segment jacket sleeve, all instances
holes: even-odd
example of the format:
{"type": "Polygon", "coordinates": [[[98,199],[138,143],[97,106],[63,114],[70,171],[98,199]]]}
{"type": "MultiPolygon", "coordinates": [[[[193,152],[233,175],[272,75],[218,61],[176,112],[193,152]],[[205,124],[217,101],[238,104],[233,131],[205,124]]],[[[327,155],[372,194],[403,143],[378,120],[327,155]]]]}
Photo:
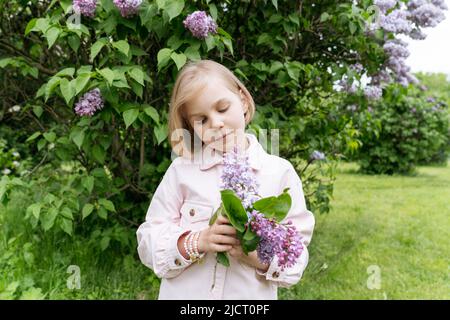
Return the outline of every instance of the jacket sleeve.
{"type": "Polygon", "coordinates": [[[153,196],[146,215],[145,222],[140,225],[137,231],[138,254],[143,264],[153,270],[156,275],[161,278],[170,278],[178,276],[184,269],[192,263],[190,260],[186,260],[181,254],[178,249],[177,243],[180,236],[187,231],[182,229],[179,225],[180,217],[180,210],[182,203],[182,195],[176,177],[176,170],[173,163],[169,167],[153,196]]]}
{"type": "Polygon", "coordinates": [[[315,223],[315,219],[312,213],[306,208],[306,204],[302,187],[302,183],[293,166],[289,162],[289,167],[283,178],[281,193],[284,189],[288,187],[290,188],[288,192],[292,199],[292,204],[287,216],[286,217],[283,222],[291,220],[293,224],[301,235],[301,239],[303,246],[303,250],[296,263],[292,267],[286,268],[282,271],[278,264],[277,256],[274,257],[267,271],[263,273],[260,270],[256,269],[256,273],[261,276],[265,277],[266,280],[273,281],[278,287],[289,287],[298,283],[308,263],[309,254],[307,247],[311,240],[315,223]]]}

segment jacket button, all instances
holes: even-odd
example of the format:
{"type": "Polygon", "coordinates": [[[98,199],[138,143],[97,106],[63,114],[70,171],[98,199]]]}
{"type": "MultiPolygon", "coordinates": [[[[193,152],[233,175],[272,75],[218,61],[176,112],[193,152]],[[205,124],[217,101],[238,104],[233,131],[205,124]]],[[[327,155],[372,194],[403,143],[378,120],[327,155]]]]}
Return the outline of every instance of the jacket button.
{"type": "Polygon", "coordinates": [[[275,271],[274,273],[273,271],[272,277],[274,278],[278,278],[279,276],[279,272],[275,271]]]}
{"type": "Polygon", "coordinates": [[[194,216],[195,214],[195,209],[191,209],[189,213],[191,215],[189,216],[194,216]]]}
{"type": "Polygon", "coordinates": [[[179,259],[175,259],[174,263],[178,266],[182,265],[181,264],[180,260],[179,259]]]}

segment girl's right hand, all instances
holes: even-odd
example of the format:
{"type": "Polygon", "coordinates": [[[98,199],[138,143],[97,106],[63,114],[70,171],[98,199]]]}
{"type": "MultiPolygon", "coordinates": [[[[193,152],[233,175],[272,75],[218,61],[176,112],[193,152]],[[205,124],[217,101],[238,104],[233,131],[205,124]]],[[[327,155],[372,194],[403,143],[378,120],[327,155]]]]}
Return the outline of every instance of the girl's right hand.
{"type": "Polygon", "coordinates": [[[236,236],[236,229],[228,223],[230,222],[226,217],[219,215],[216,220],[214,224],[210,226],[206,229],[202,230],[199,236],[198,249],[200,253],[207,252],[223,252],[227,251],[231,249],[233,245],[239,245],[240,243],[236,236]]]}

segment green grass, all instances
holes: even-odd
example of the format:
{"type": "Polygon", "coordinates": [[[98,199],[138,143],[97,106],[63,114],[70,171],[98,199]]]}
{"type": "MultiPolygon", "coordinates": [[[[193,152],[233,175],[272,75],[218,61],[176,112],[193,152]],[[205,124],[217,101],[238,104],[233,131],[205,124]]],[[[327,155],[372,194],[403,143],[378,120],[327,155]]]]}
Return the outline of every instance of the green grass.
{"type": "MultiPolygon", "coordinates": [[[[450,299],[449,285],[450,167],[420,167],[415,176],[369,176],[356,173],[357,167],[353,164],[342,164],[336,180],[332,212],[316,216],[316,227],[310,247],[310,257],[309,264],[299,284],[289,289],[280,289],[280,299],[450,299]],[[377,266],[381,273],[380,289],[368,290],[369,266],[377,266]]],[[[95,249],[78,236],[72,238],[55,236],[50,233],[31,233],[23,225],[24,201],[18,194],[9,208],[0,207],[0,298],[99,299],[153,299],[157,297],[159,281],[137,258],[134,247],[129,252],[113,247],[103,252],[95,249]],[[79,265],[81,278],[79,290],[69,290],[66,283],[71,274],[66,272],[70,265],[79,265]]]]}
{"type": "Polygon", "coordinates": [[[449,265],[450,249],[449,241],[450,219],[450,167],[421,167],[414,176],[389,176],[383,175],[373,176],[356,174],[357,166],[353,164],[342,164],[335,185],[333,208],[329,215],[316,215],[316,227],[310,247],[310,262],[300,283],[292,289],[281,289],[280,298],[289,299],[450,299],[449,265]],[[367,269],[373,265],[378,266],[381,277],[380,288],[369,290],[367,284],[368,278],[374,274],[367,269]]]}

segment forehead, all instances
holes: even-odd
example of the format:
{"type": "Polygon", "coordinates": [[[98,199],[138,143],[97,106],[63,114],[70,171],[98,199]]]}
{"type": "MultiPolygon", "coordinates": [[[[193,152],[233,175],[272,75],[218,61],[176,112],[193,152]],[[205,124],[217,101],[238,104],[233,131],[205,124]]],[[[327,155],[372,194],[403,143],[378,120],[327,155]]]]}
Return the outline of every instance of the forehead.
{"type": "Polygon", "coordinates": [[[217,103],[223,103],[227,100],[232,100],[236,98],[235,93],[231,91],[229,87],[225,81],[218,77],[209,77],[205,81],[205,83],[196,93],[186,104],[187,108],[186,109],[188,115],[190,115],[206,111],[213,107],[215,107],[217,103]]]}

